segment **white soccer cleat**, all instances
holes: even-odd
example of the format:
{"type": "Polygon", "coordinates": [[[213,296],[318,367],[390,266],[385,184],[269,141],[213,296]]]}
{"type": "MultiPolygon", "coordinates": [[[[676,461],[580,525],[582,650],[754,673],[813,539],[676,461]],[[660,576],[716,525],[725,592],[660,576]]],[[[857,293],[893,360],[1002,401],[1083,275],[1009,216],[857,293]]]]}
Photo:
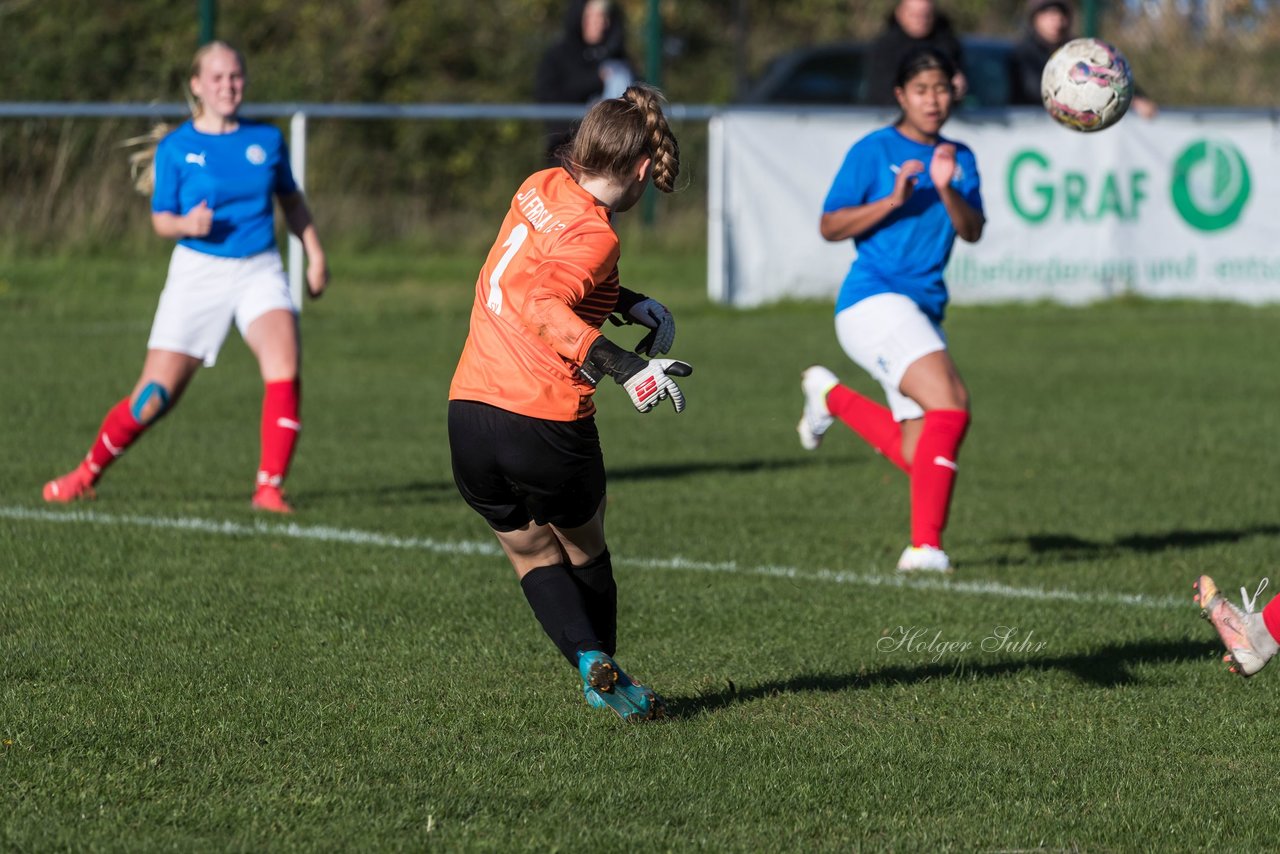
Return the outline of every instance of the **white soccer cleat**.
{"type": "Polygon", "coordinates": [[[925,546],[908,546],[903,552],[897,564],[897,570],[901,572],[914,572],[918,571],[948,573],[952,572],[952,566],[946,553],[940,548],[925,546]]]}
{"type": "Polygon", "coordinates": [[[1247,677],[1259,671],[1280,650],[1280,646],[1267,628],[1260,613],[1253,611],[1256,600],[1268,584],[1268,579],[1263,579],[1252,598],[1248,596],[1246,588],[1241,588],[1244,611],[1237,607],[1225,598],[1210,576],[1202,574],[1195,584],[1196,594],[1193,600],[1201,606],[1201,613],[1214,627],[1228,652],[1223,658],[1231,672],[1247,677]]]}
{"type": "Polygon", "coordinates": [[[806,450],[812,451],[817,449],[821,443],[823,436],[833,423],[834,419],[826,404],[826,396],[838,383],[838,379],[833,372],[823,366],[813,365],[803,371],[801,384],[804,397],[804,406],[802,415],[797,426],[797,431],[801,445],[806,450]]]}

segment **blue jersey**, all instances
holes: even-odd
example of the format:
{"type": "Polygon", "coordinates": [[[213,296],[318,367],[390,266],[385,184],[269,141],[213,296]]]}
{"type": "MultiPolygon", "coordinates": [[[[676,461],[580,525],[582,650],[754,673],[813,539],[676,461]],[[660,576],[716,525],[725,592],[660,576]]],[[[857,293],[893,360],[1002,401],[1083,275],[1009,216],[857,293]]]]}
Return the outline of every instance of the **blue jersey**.
{"type": "Polygon", "coordinates": [[[210,234],[200,238],[183,238],[177,242],[199,252],[222,257],[246,257],[275,248],[273,195],[288,195],[297,191],[282,134],[274,126],[241,120],[238,129],[228,134],[208,134],[198,131],[189,120],[160,141],[156,153],[152,211],[184,215],[204,200],[214,213],[210,234]]]}
{"type": "MultiPolygon", "coordinates": [[[[850,149],[824,201],[824,213],[875,202],[892,194],[899,166],[910,159],[924,162],[925,170],[917,176],[916,188],[904,206],[855,239],[857,256],[845,279],[835,305],[838,312],[867,297],[883,293],[900,293],[912,299],[931,320],[942,321],[948,296],[943,274],[957,234],[928,173],[934,147],[907,139],[892,125],[867,135],[850,149]]],[[[979,177],[975,158],[968,146],[946,139],[941,140],[956,145],[956,171],[951,183],[969,205],[982,213],[979,177]]]]}

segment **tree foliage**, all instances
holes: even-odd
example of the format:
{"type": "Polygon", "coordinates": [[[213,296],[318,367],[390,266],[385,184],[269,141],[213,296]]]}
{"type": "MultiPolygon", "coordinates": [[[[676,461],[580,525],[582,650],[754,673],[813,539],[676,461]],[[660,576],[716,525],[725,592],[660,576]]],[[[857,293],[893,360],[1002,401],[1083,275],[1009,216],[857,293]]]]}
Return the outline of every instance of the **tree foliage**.
{"type": "MultiPolygon", "coordinates": [[[[220,0],[217,35],[239,46],[248,56],[251,100],[321,102],[518,102],[530,100],[535,66],[543,50],[559,36],[566,0],[256,0],[220,0]]],[[[516,122],[334,122],[312,122],[309,193],[329,203],[316,211],[351,233],[396,234],[468,208],[489,210],[505,202],[513,182],[540,164],[542,137],[537,124],[516,122]]],[[[199,34],[198,4],[189,0],[0,0],[0,100],[180,102],[199,34]]],[[[1272,3],[1225,0],[1101,0],[1103,30],[1126,49],[1147,91],[1163,104],[1272,105],[1271,81],[1280,69],[1280,16],[1272,3]]],[[[662,85],[676,103],[730,102],[745,82],[781,52],[806,44],[871,37],[883,24],[895,0],[659,0],[664,35],[662,85]]],[[[83,232],[112,239],[135,228],[146,209],[129,195],[127,170],[116,142],[145,130],[145,122],[0,121],[0,232],[63,235],[72,219],[83,232]]],[[[941,0],[960,31],[1013,35],[1022,24],[1023,0],[941,0]]],[[[616,0],[629,27],[629,49],[643,73],[650,0],[616,0]]],[[[700,129],[688,128],[687,154],[696,175],[700,129]]]]}

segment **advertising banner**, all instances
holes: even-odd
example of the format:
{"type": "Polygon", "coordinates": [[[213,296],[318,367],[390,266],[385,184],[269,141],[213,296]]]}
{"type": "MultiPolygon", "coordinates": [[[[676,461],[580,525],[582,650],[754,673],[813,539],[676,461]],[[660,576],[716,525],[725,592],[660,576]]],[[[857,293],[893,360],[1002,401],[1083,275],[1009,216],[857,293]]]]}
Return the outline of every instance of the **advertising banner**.
{"type": "MultiPolygon", "coordinates": [[[[1276,119],[1268,113],[1164,111],[1152,121],[1129,115],[1113,128],[1090,135],[1059,127],[1038,109],[951,119],[943,135],[968,144],[976,154],[988,224],[979,244],[956,243],[946,275],[953,303],[1049,299],[1073,304],[1125,294],[1257,302],[1280,300],[1280,140],[1276,119]]],[[[709,288],[713,300],[747,307],[787,298],[833,298],[854,257],[853,241],[829,244],[817,233],[823,199],[849,147],[866,134],[895,120],[896,112],[782,112],[744,109],[726,112],[712,121],[709,288]]]]}

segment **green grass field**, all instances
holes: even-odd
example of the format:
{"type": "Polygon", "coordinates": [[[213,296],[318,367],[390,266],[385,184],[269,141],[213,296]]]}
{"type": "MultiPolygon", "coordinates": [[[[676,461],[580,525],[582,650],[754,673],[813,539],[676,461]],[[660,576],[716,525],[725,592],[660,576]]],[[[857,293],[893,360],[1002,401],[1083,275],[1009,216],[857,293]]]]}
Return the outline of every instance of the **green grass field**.
{"type": "Polygon", "coordinates": [[[7,258],[0,267],[0,850],[522,849],[543,850],[1267,850],[1275,843],[1269,796],[1277,672],[1246,682],[1227,675],[1213,633],[1191,604],[1191,581],[1206,570],[1232,591],[1272,570],[1280,531],[1275,480],[1277,308],[1129,302],[1074,309],[1040,305],[953,309],[947,328],[975,403],[947,545],[960,570],[949,580],[901,581],[892,566],[907,537],[907,482],[840,426],[812,456],[795,442],[799,370],[821,360],[866,392],[875,390],[838,351],[827,304],[733,312],[706,303],[701,255],[643,250],[624,259],[624,281],[667,300],[678,316],[677,355],[695,364],[686,413],[635,414],[619,388],[601,388],[599,417],[610,474],[609,534],[622,592],[620,662],[669,698],[674,720],[633,727],[583,705],[574,676],[541,633],[485,526],[452,488],[444,424],[446,389],[465,331],[478,254],[339,256],[331,295],[306,309],[305,430],[289,488],[300,512],[288,522],[249,511],[261,390],[251,359],[233,332],[217,368],[200,375],[182,405],[108,473],[93,504],[45,508],[39,486],[82,456],[103,414],[134,382],[167,259],[162,247],[144,258],[7,258]]]}

